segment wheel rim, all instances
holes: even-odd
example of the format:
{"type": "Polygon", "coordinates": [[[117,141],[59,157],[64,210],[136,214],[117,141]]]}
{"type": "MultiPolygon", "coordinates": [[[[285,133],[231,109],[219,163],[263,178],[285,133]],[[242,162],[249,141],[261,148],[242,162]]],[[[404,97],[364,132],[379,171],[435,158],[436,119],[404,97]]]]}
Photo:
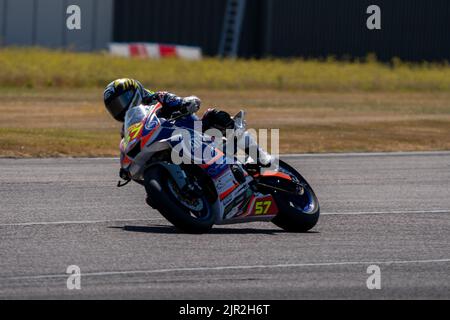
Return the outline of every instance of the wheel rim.
{"type": "Polygon", "coordinates": [[[195,199],[187,196],[183,193],[172,179],[168,179],[168,183],[167,183],[169,190],[172,194],[183,207],[188,210],[190,215],[194,218],[201,220],[207,220],[211,213],[210,207],[207,203],[205,198],[201,197],[195,199]]]}
{"type": "Polygon", "coordinates": [[[311,190],[307,187],[303,186],[304,190],[304,194],[302,195],[292,195],[288,196],[288,202],[291,207],[293,207],[298,210],[305,214],[313,214],[316,210],[317,205],[315,199],[312,194],[311,190]]]}
{"type": "Polygon", "coordinates": [[[312,191],[308,185],[304,183],[300,182],[299,177],[295,173],[291,172],[288,168],[280,167],[280,171],[290,175],[295,181],[302,185],[304,191],[303,195],[297,194],[299,195],[293,195],[287,196],[289,205],[300,211],[305,214],[314,214],[316,210],[317,204],[316,199],[312,191]]]}

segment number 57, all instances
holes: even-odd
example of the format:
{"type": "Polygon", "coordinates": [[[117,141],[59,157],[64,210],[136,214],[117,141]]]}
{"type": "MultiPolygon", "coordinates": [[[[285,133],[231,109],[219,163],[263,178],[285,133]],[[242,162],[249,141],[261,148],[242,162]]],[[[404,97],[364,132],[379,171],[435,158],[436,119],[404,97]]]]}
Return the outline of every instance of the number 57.
{"type": "Polygon", "coordinates": [[[255,203],[255,214],[257,215],[266,214],[268,211],[272,203],[271,201],[259,201],[255,203]]]}

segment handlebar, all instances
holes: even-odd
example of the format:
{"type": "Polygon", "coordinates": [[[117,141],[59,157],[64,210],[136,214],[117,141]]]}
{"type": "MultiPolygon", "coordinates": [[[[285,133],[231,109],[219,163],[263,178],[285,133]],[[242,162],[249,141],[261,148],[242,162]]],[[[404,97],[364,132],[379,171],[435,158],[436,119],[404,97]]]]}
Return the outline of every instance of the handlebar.
{"type": "Polygon", "coordinates": [[[171,118],[168,119],[168,121],[173,121],[186,116],[190,115],[190,113],[189,112],[183,113],[179,111],[175,112],[174,112],[171,118]]]}

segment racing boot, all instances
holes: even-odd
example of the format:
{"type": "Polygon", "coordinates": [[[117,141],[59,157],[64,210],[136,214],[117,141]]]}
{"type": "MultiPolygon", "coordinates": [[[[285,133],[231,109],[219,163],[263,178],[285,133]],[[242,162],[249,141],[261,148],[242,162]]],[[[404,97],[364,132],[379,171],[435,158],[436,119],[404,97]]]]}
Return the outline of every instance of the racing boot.
{"type": "Polygon", "coordinates": [[[244,150],[247,156],[247,161],[249,156],[256,162],[258,166],[263,167],[271,167],[273,159],[271,155],[258,145],[256,141],[250,133],[246,129],[245,112],[241,110],[241,111],[232,118],[234,123],[234,135],[236,139],[237,148],[244,150]]]}
{"type": "Polygon", "coordinates": [[[256,141],[253,137],[249,132],[245,131],[238,139],[238,148],[243,147],[242,149],[244,150],[247,156],[252,158],[260,167],[266,168],[271,166],[273,158],[271,155],[258,145],[256,141]]]}

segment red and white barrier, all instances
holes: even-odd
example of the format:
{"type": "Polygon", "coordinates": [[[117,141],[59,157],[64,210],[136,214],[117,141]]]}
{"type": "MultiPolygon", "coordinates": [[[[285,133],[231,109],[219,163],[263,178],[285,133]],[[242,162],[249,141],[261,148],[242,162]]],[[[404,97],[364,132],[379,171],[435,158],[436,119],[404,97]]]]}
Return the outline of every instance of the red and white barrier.
{"type": "Polygon", "coordinates": [[[150,43],[109,43],[109,50],[111,54],[120,56],[129,57],[154,58],[175,57],[183,59],[192,60],[200,60],[202,57],[202,53],[201,48],[197,47],[173,45],[169,45],[150,43]]]}

